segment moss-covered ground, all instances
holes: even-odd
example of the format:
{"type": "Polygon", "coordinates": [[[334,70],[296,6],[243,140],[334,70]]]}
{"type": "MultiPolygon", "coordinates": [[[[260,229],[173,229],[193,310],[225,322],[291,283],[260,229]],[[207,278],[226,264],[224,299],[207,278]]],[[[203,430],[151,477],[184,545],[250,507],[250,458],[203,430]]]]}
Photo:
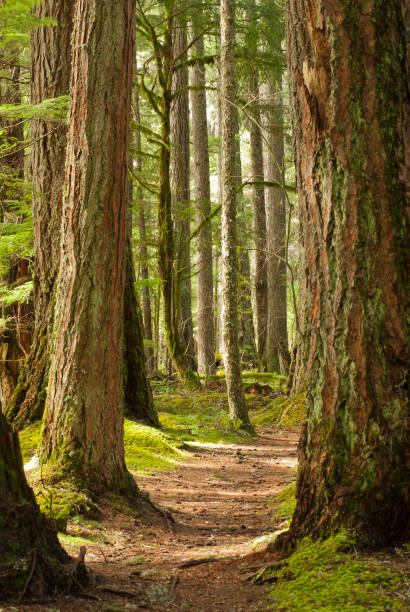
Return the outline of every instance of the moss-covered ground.
{"type": "MultiPolygon", "coordinates": [[[[284,612],[314,611],[333,612],[343,611],[362,612],[369,610],[376,612],[409,610],[408,585],[404,572],[397,563],[392,567],[387,554],[372,555],[360,554],[356,551],[354,538],[343,532],[321,542],[313,542],[308,538],[304,539],[280,569],[267,570],[273,583],[269,590],[269,609],[284,612]]],[[[400,549],[399,554],[404,558],[409,558],[407,549],[400,549]]]]}

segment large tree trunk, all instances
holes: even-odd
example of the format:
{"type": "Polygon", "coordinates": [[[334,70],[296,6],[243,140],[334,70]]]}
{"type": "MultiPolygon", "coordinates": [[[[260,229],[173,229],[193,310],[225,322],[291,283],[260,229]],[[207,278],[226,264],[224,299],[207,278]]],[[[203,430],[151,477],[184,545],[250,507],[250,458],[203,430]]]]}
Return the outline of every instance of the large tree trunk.
{"type": "Polygon", "coordinates": [[[222,265],[222,292],[224,361],[230,416],[237,426],[252,432],[254,432],[249,420],[243,389],[240,359],[238,345],[238,326],[237,297],[238,293],[237,278],[236,219],[235,142],[235,120],[232,103],[236,98],[234,55],[235,35],[235,6],[233,0],[221,0],[221,107],[222,129],[222,265]]]}
{"type": "MultiPolygon", "coordinates": [[[[188,68],[186,64],[178,67],[179,63],[186,61],[187,57],[187,25],[184,15],[180,14],[173,19],[172,36],[172,50],[173,64],[172,87],[173,99],[171,107],[171,187],[173,216],[174,214],[177,281],[179,304],[179,328],[180,340],[192,368],[196,370],[195,349],[193,335],[193,329],[191,297],[191,272],[190,243],[188,239],[190,235],[190,162],[189,139],[189,106],[188,83],[188,68]]],[[[177,12],[181,10],[181,6],[176,1],[175,6],[177,12]]]]}
{"type": "MultiPolygon", "coordinates": [[[[211,214],[211,207],[207,112],[205,66],[198,62],[192,69],[191,84],[193,88],[191,94],[192,131],[193,142],[195,177],[195,198],[198,211],[198,225],[202,224],[198,235],[197,246],[197,271],[198,368],[199,372],[207,377],[215,372],[215,338],[214,327],[212,233],[211,221],[204,222],[211,214]]],[[[204,42],[201,35],[193,44],[193,57],[202,57],[204,53],[204,42]]],[[[192,35],[194,39],[198,34],[198,28],[192,27],[192,35]]]]}
{"type": "Polygon", "coordinates": [[[0,412],[0,595],[1,601],[18,600],[23,594],[25,599],[43,599],[61,593],[67,593],[77,589],[80,584],[86,582],[86,574],[82,562],[76,567],[62,548],[57,538],[57,534],[39,510],[32,491],[25,478],[18,436],[7,423],[4,417],[0,412]]]}
{"type": "Polygon", "coordinates": [[[44,417],[41,456],[42,463],[56,463],[63,472],[69,472],[81,484],[96,492],[126,488],[131,485],[131,477],[125,468],[123,440],[124,377],[123,372],[124,350],[124,291],[126,266],[125,251],[127,232],[127,191],[128,157],[135,18],[133,0],[77,0],[74,22],[69,139],[67,150],[66,179],[67,193],[63,203],[63,216],[61,258],[57,284],[54,331],[55,335],[54,355],[51,362],[46,413],[44,417]]]}
{"type": "Polygon", "coordinates": [[[301,438],[296,510],[289,533],[292,539],[309,534],[322,535],[342,527],[352,528],[364,544],[391,545],[409,536],[409,438],[410,432],[409,399],[410,338],[408,314],[410,307],[410,224],[408,204],[410,193],[410,91],[410,52],[405,37],[410,25],[410,13],[397,1],[347,3],[340,0],[325,0],[313,5],[300,0],[287,0],[287,42],[295,154],[305,256],[306,318],[304,325],[304,364],[306,369],[308,421],[301,438]]]}
{"type": "MultiPolygon", "coordinates": [[[[287,323],[287,279],[286,256],[286,197],[283,191],[272,186],[266,188],[266,209],[267,239],[268,299],[269,307],[268,314],[266,352],[265,357],[267,370],[288,374],[289,357],[287,323]]],[[[284,183],[284,137],[282,96],[279,82],[276,88],[269,79],[266,85],[267,101],[266,119],[265,123],[266,127],[268,144],[265,171],[267,182],[284,183]]]]}
{"type": "MultiPolygon", "coordinates": [[[[53,324],[54,291],[60,258],[60,237],[67,130],[65,125],[42,120],[32,120],[32,178],[35,188],[33,192],[34,256],[34,290],[35,324],[34,336],[29,356],[20,377],[15,394],[7,410],[8,417],[18,426],[42,417],[46,398],[51,349],[51,332],[53,324]]],[[[35,104],[44,100],[68,94],[71,62],[71,42],[73,1],[69,0],[43,0],[36,9],[36,14],[42,18],[50,18],[57,21],[58,25],[37,28],[32,32],[31,43],[31,102],[35,104]]]]}

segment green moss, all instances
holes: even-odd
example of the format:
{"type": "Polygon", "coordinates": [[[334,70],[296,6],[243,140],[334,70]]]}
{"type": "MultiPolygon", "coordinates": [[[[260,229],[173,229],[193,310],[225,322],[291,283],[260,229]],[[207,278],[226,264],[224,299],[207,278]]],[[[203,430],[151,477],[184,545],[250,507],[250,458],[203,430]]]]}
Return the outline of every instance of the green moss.
{"type": "Polygon", "coordinates": [[[23,463],[28,462],[36,453],[39,441],[41,426],[41,422],[37,422],[29,426],[19,433],[19,437],[21,450],[23,458],[23,463]]]}
{"type": "Polygon", "coordinates": [[[78,536],[59,533],[58,538],[60,542],[64,547],[69,547],[78,549],[84,546],[102,546],[105,544],[102,541],[90,536],[91,537],[78,536]]]}
{"type": "Polygon", "coordinates": [[[399,593],[405,591],[405,577],[400,573],[392,571],[383,565],[381,557],[369,557],[358,555],[354,548],[354,539],[343,532],[321,542],[313,542],[309,537],[302,540],[295,552],[287,559],[286,566],[278,570],[268,570],[272,577],[277,580],[269,592],[270,609],[285,612],[299,612],[322,610],[326,612],[336,612],[343,610],[354,612],[397,610],[408,610],[404,596],[399,593]]]}
{"type": "Polygon", "coordinates": [[[273,518],[278,519],[283,519],[292,517],[296,506],[295,491],[296,493],[296,482],[292,482],[292,483],[276,494],[272,498],[270,502],[274,509],[273,518]]]}
{"type": "Polygon", "coordinates": [[[276,424],[279,427],[286,429],[292,429],[301,427],[306,420],[306,397],[304,392],[295,395],[288,400],[288,405],[284,409],[276,424]]]}
{"type": "Polygon", "coordinates": [[[166,433],[158,430],[129,420],[125,420],[124,433],[125,461],[129,470],[135,472],[146,472],[146,471],[170,469],[177,463],[185,459],[187,454],[181,449],[181,443],[174,440],[166,433]]]}
{"type": "Polygon", "coordinates": [[[306,400],[305,393],[302,392],[290,398],[283,396],[270,400],[265,399],[265,404],[252,413],[252,421],[254,425],[261,427],[265,425],[274,425],[280,428],[287,429],[298,429],[302,426],[306,419],[306,400]]]}

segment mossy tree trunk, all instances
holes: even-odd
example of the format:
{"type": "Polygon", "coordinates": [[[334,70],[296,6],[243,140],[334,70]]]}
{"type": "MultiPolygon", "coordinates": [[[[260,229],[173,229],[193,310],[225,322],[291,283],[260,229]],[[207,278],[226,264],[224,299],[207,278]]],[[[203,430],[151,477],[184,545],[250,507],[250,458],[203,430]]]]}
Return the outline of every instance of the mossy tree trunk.
{"type": "MultiPolygon", "coordinates": [[[[195,198],[198,223],[201,227],[197,241],[197,283],[198,371],[206,377],[215,373],[215,342],[213,292],[213,264],[212,241],[212,226],[211,221],[204,222],[211,216],[210,174],[208,136],[205,65],[198,61],[192,68],[190,83],[192,87],[191,96],[192,133],[194,157],[195,198]]],[[[204,57],[204,40],[200,33],[198,22],[194,17],[192,28],[193,49],[192,57],[200,58],[204,57]]]]}
{"type": "Polygon", "coordinates": [[[287,0],[287,43],[295,154],[305,260],[305,314],[303,359],[306,372],[308,421],[301,438],[296,509],[290,529],[291,540],[309,534],[322,535],[345,526],[356,531],[362,544],[391,545],[409,536],[409,470],[410,271],[409,167],[410,151],[410,56],[406,34],[410,25],[410,15],[402,3],[391,0],[362,1],[328,0],[313,4],[298,0],[287,0]]]}
{"type": "MultiPolygon", "coordinates": [[[[7,409],[7,416],[18,427],[40,418],[44,412],[50,360],[54,302],[53,298],[60,257],[60,235],[67,137],[67,126],[50,121],[34,119],[31,126],[32,146],[32,178],[35,188],[33,193],[34,255],[34,297],[35,319],[34,334],[30,353],[19,378],[15,393],[7,409]]],[[[40,18],[50,18],[56,21],[56,25],[33,29],[31,37],[31,101],[34,105],[44,100],[68,94],[70,77],[73,0],[44,0],[34,9],[40,18]]]]}
{"type": "MultiPolygon", "coordinates": [[[[163,46],[158,46],[158,41],[153,41],[156,45],[157,75],[162,94],[159,108],[155,102],[156,110],[161,122],[161,140],[159,169],[160,181],[158,204],[158,262],[163,308],[164,328],[168,351],[173,365],[176,369],[181,379],[188,388],[195,389],[200,388],[200,382],[193,368],[179,334],[179,294],[178,271],[175,265],[175,250],[174,229],[172,215],[172,203],[170,173],[171,158],[170,151],[170,139],[171,127],[170,123],[172,96],[173,55],[172,50],[172,21],[176,3],[172,0],[165,1],[164,40],[163,46]]],[[[145,90],[146,95],[150,94],[145,90]]]]}
{"type": "MultiPolygon", "coordinates": [[[[156,360],[153,345],[153,334],[150,287],[148,286],[149,274],[146,224],[145,205],[142,186],[136,185],[136,196],[137,218],[140,242],[139,246],[140,268],[140,272],[141,278],[145,283],[141,290],[142,298],[143,322],[143,334],[144,340],[147,340],[148,344],[145,348],[146,360],[146,369],[148,374],[152,375],[156,373],[156,360]]],[[[142,177],[143,163],[143,159],[142,155],[138,153],[141,149],[141,134],[138,128],[135,131],[135,144],[137,151],[135,155],[135,170],[138,177],[142,177]]],[[[139,82],[135,87],[134,101],[135,109],[135,119],[137,124],[141,124],[140,109],[139,82]]]]}
{"type": "Polygon", "coordinates": [[[77,590],[80,585],[86,583],[86,573],[82,563],[76,567],[59,543],[56,532],[41,513],[35,500],[34,495],[25,478],[18,436],[7,423],[4,416],[0,413],[0,598],[2,602],[11,600],[18,601],[23,594],[25,599],[42,599],[54,596],[58,593],[67,593],[77,590]]]}
{"type": "Polygon", "coordinates": [[[175,261],[177,277],[179,302],[178,307],[179,319],[178,323],[180,340],[192,369],[196,370],[195,348],[193,335],[192,302],[190,240],[190,221],[191,213],[190,188],[189,103],[187,53],[187,28],[186,17],[183,12],[182,4],[177,0],[175,4],[175,15],[172,20],[172,60],[173,66],[172,77],[171,130],[170,136],[171,146],[171,182],[172,204],[175,232],[175,261]]]}
{"type": "MultiPolygon", "coordinates": [[[[254,275],[257,330],[257,344],[259,367],[263,370],[267,369],[266,356],[266,348],[268,312],[267,246],[264,178],[264,167],[260,104],[259,77],[257,65],[254,65],[249,76],[249,94],[247,108],[249,116],[248,126],[250,139],[250,149],[252,184],[253,221],[255,253],[255,270],[254,275]]],[[[258,47],[258,38],[255,0],[252,0],[249,4],[247,15],[249,22],[249,28],[246,40],[248,50],[253,57],[257,57],[258,47]]]]}
{"type": "Polygon", "coordinates": [[[236,227],[236,213],[237,209],[235,171],[236,166],[235,157],[235,119],[232,103],[236,98],[235,70],[234,57],[235,33],[235,5],[233,0],[221,0],[221,108],[222,130],[222,160],[221,164],[222,174],[222,258],[222,305],[224,361],[230,416],[237,426],[253,433],[248,415],[242,382],[241,368],[238,344],[238,302],[236,227]]]}
{"type": "Polygon", "coordinates": [[[241,361],[245,368],[251,369],[257,367],[257,353],[252,301],[251,278],[251,270],[249,252],[249,233],[246,228],[245,213],[245,205],[242,186],[242,171],[240,135],[238,110],[234,106],[233,111],[234,116],[235,142],[235,178],[238,215],[237,220],[237,242],[238,246],[237,250],[238,264],[238,342],[240,351],[241,361]]]}
{"type": "Polygon", "coordinates": [[[54,328],[55,341],[50,370],[47,404],[43,424],[40,458],[43,465],[56,464],[63,473],[68,473],[81,485],[96,493],[106,490],[128,489],[134,483],[125,466],[123,441],[124,381],[124,293],[126,273],[126,250],[128,197],[127,188],[131,95],[134,44],[135,8],[133,0],[77,0],[75,7],[71,86],[71,101],[66,167],[66,195],[63,203],[61,241],[61,259],[58,276],[54,328]]]}
{"type": "Polygon", "coordinates": [[[135,274],[130,236],[128,236],[126,246],[126,271],[124,313],[125,364],[124,369],[125,415],[130,418],[136,419],[154,427],[160,426],[154,406],[151,388],[146,376],[145,354],[143,342],[141,314],[135,287],[135,274]]]}
{"type": "MultiPolygon", "coordinates": [[[[287,319],[287,284],[286,249],[287,231],[286,196],[282,190],[272,187],[266,187],[266,207],[267,241],[268,298],[269,306],[268,313],[266,351],[265,357],[267,370],[288,374],[290,358],[288,344],[287,319]]],[[[282,93],[282,87],[280,78],[274,83],[271,76],[266,85],[267,103],[265,117],[266,135],[269,145],[266,156],[265,175],[268,182],[277,182],[284,185],[284,135],[282,93]]]]}

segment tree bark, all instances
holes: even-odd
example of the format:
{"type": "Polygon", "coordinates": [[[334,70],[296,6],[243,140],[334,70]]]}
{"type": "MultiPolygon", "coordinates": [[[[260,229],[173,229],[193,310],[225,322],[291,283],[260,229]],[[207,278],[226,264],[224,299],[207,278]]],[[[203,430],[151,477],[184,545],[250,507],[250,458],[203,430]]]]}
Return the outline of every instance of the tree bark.
{"type": "Polygon", "coordinates": [[[243,389],[240,360],[238,347],[237,276],[236,221],[235,142],[235,120],[232,103],[236,98],[234,53],[235,37],[235,6],[233,0],[221,0],[221,106],[222,128],[222,270],[222,290],[224,361],[230,414],[230,418],[241,428],[253,433],[253,428],[249,420],[243,389]]]}
{"type": "MultiPolygon", "coordinates": [[[[197,278],[198,371],[206,377],[215,373],[215,342],[213,296],[213,265],[212,242],[212,228],[211,221],[203,222],[211,216],[210,176],[208,138],[205,65],[198,63],[193,66],[191,76],[191,106],[195,177],[195,199],[198,212],[197,217],[198,225],[203,223],[198,235],[197,246],[197,265],[198,269],[197,278]]],[[[201,35],[193,44],[193,57],[202,57],[204,53],[204,42],[201,35]]],[[[192,31],[193,40],[198,34],[198,29],[193,26],[192,31]]]]}
{"type": "Polygon", "coordinates": [[[409,171],[410,147],[410,54],[405,34],[410,25],[410,15],[404,4],[391,0],[380,2],[325,0],[313,6],[301,0],[287,0],[287,43],[295,155],[305,257],[304,364],[306,371],[308,421],[301,438],[296,509],[290,529],[291,540],[308,534],[323,535],[346,526],[356,532],[361,543],[380,546],[393,545],[409,536],[409,368],[410,364],[409,295],[410,266],[409,171]]]}
{"type": "MultiPolygon", "coordinates": [[[[261,123],[259,81],[258,69],[255,65],[249,76],[249,98],[247,107],[249,115],[248,127],[250,138],[251,167],[253,183],[252,187],[254,219],[255,267],[255,286],[257,333],[257,345],[260,369],[266,370],[266,344],[268,313],[268,294],[267,257],[266,214],[265,210],[264,171],[262,132],[261,123]]],[[[251,26],[247,41],[247,46],[250,53],[256,58],[258,49],[258,36],[256,30],[251,26]]],[[[252,0],[247,11],[248,19],[251,24],[256,22],[256,3],[252,0]]]]}
{"type": "Polygon", "coordinates": [[[19,600],[19,595],[31,599],[41,599],[55,597],[57,593],[69,593],[77,590],[80,585],[86,583],[87,577],[82,563],[76,568],[58,541],[56,532],[40,512],[32,490],[28,485],[25,477],[18,436],[7,423],[4,416],[0,412],[0,594],[2,601],[19,600]]]}
{"type": "MultiPolygon", "coordinates": [[[[173,18],[172,33],[172,53],[173,61],[172,90],[173,98],[171,106],[171,183],[172,203],[175,231],[176,262],[179,302],[179,319],[178,324],[181,344],[184,348],[192,369],[196,369],[195,351],[193,335],[192,307],[190,243],[188,239],[190,235],[190,167],[189,134],[189,106],[188,83],[188,67],[184,65],[178,67],[179,63],[186,61],[187,57],[187,25],[184,15],[179,14],[173,18]]],[[[176,12],[181,11],[181,7],[177,1],[175,5],[176,12]]]]}
{"type": "MultiPolygon", "coordinates": [[[[7,409],[8,418],[18,427],[40,418],[43,414],[46,398],[51,350],[51,336],[53,324],[54,292],[60,257],[60,235],[67,136],[67,126],[37,119],[32,121],[32,161],[33,201],[34,247],[34,293],[35,327],[31,350],[23,370],[20,375],[16,391],[7,409]]],[[[44,100],[68,94],[71,68],[71,43],[73,2],[69,0],[43,0],[35,10],[39,18],[50,18],[57,21],[57,25],[37,28],[33,30],[31,37],[31,103],[36,104],[44,100]]]]}
{"type": "Polygon", "coordinates": [[[171,131],[170,120],[172,95],[170,85],[172,73],[172,18],[175,8],[174,0],[168,0],[165,4],[165,22],[164,43],[160,54],[161,60],[157,63],[158,77],[162,92],[161,111],[161,139],[159,171],[160,175],[160,183],[158,207],[158,263],[163,304],[164,329],[168,350],[174,366],[185,385],[189,388],[196,389],[200,386],[199,380],[186,353],[184,345],[182,344],[178,328],[179,318],[179,294],[178,272],[175,268],[175,251],[174,230],[172,216],[172,202],[170,176],[170,135],[171,131]]]}
{"type": "Polygon", "coordinates": [[[248,248],[249,242],[248,235],[244,218],[245,210],[245,206],[242,187],[242,174],[241,151],[239,133],[239,118],[236,106],[233,110],[236,139],[235,137],[235,175],[237,199],[237,204],[239,216],[237,223],[238,233],[238,270],[239,274],[238,291],[239,329],[239,335],[238,340],[242,364],[249,369],[257,367],[257,351],[256,347],[251,288],[251,272],[249,252],[248,248]]]}
{"type": "MultiPolygon", "coordinates": [[[[273,187],[266,187],[266,207],[267,241],[268,299],[269,307],[268,312],[266,354],[265,358],[267,370],[287,374],[289,359],[287,324],[287,280],[286,257],[286,197],[283,191],[273,187]]],[[[279,81],[276,88],[270,79],[266,84],[267,104],[265,122],[268,144],[266,160],[266,181],[284,184],[284,137],[282,95],[279,81]]]]}
{"type": "Polygon", "coordinates": [[[135,16],[133,0],[112,0],[102,3],[97,0],[77,0],[75,7],[71,87],[71,102],[66,168],[67,193],[63,203],[60,265],[58,274],[54,329],[55,339],[54,352],[50,368],[47,407],[44,419],[40,456],[42,464],[56,463],[62,472],[66,472],[93,492],[127,489],[134,483],[125,466],[123,442],[124,376],[124,292],[126,265],[125,250],[127,231],[127,179],[135,16]]]}
{"type": "MultiPolygon", "coordinates": [[[[142,289],[143,323],[143,337],[149,344],[145,348],[147,373],[152,376],[156,371],[154,350],[152,345],[153,341],[151,302],[150,290],[147,282],[149,278],[147,241],[145,211],[145,206],[142,187],[137,184],[136,191],[137,214],[140,242],[139,254],[140,258],[140,270],[141,278],[145,283],[142,289]]],[[[138,84],[135,88],[134,104],[135,102],[135,117],[137,124],[141,124],[139,94],[138,84]]],[[[135,169],[138,177],[142,176],[143,164],[142,154],[135,154],[135,169]]],[[[135,131],[135,144],[137,151],[141,151],[141,134],[138,128],[135,131]]]]}
{"type": "Polygon", "coordinates": [[[142,323],[140,309],[135,288],[135,274],[130,236],[128,236],[126,246],[126,272],[124,314],[125,358],[124,377],[125,399],[125,416],[136,419],[154,427],[159,427],[160,425],[154,406],[151,388],[146,376],[146,369],[142,330],[142,323]]]}

